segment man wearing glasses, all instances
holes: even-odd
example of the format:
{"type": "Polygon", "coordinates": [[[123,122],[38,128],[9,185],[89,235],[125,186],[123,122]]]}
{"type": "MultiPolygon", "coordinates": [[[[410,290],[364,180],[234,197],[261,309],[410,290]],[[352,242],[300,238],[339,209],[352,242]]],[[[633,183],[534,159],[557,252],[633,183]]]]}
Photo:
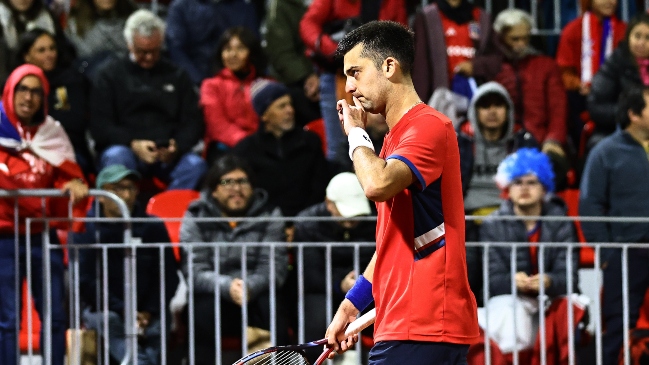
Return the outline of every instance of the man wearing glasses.
{"type": "MultiPolygon", "coordinates": [[[[131,325],[124,323],[124,311],[125,307],[124,290],[125,281],[123,264],[125,252],[123,248],[109,248],[105,259],[108,275],[108,284],[102,281],[103,262],[102,251],[95,249],[79,249],[80,290],[81,298],[84,304],[83,319],[86,326],[103,335],[104,310],[108,311],[109,354],[114,361],[122,361],[127,354],[127,330],[131,325]],[[103,307],[103,298],[97,297],[97,293],[102,293],[106,284],[108,291],[108,308],[103,307]],[[99,262],[100,270],[96,269],[99,262]]],[[[177,267],[170,246],[161,253],[158,248],[138,248],[136,255],[136,323],[138,330],[138,364],[154,365],[160,363],[161,343],[161,332],[168,330],[161,327],[160,316],[168,312],[167,305],[178,284],[177,267]],[[160,255],[163,255],[165,276],[160,276],[160,255]],[[165,293],[160,293],[161,284],[164,279],[165,293]]],[[[86,222],[85,232],[74,234],[72,242],[76,244],[87,244],[91,243],[112,244],[124,242],[124,223],[114,219],[123,217],[118,204],[114,200],[104,197],[97,197],[99,204],[93,204],[86,215],[90,218],[108,218],[99,222],[95,221],[86,222]]],[[[110,165],[100,171],[96,180],[97,188],[113,193],[123,200],[133,218],[151,218],[137,202],[139,173],[122,165],[110,165]]],[[[170,239],[163,222],[157,219],[146,221],[133,221],[132,226],[132,243],[169,243],[170,239]]]]}
{"type": "MultiPolygon", "coordinates": [[[[187,279],[192,274],[194,306],[195,330],[196,364],[215,364],[214,340],[216,328],[215,317],[219,315],[221,335],[241,337],[242,305],[247,305],[248,332],[255,334],[263,333],[262,338],[268,339],[270,323],[269,299],[278,296],[287,275],[288,259],[285,245],[274,247],[274,272],[271,263],[273,252],[269,246],[256,245],[261,242],[285,242],[284,222],[277,219],[282,217],[280,210],[268,202],[268,195],[265,190],[257,188],[251,170],[245,161],[233,155],[225,155],[216,161],[206,176],[204,188],[199,199],[191,203],[182,221],[180,237],[183,249],[183,271],[187,279]],[[220,313],[215,313],[215,296],[218,292],[220,296],[220,313]],[[278,293],[270,292],[269,285],[274,278],[278,293]],[[247,247],[243,257],[242,246],[228,245],[232,243],[245,243],[247,247]],[[245,275],[242,268],[242,258],[246,258],[245,275]],[[218,243],[213,245],[208,246],[204,243],[218,243]],[[207,222],[204,218],[214,218],[207,222]]],[[[277,320],[278,342],[285,341],[286,317],[278,306],[277,320]]],[[[257,336],[248,335],[248,347],[253,347],[257,336]]]]}
{"type": "Polygon", "coordinates": [[[202,136],[204,125],[198,102],[197,94],[189,75],[161,56],[165,31],[164,22],[148,10],[138,10],[129,17],[125,24],[124,33],[130,54],[116,57],[98,69],[93,81],[94,85],[91,97],[91,112],[90,131],[95,141],[100,168],[114,164],[121,164],[140,173],[145,177],[157,177],[168,185],[168,189],[194,189],[207,169],[206,161],[190,151],[202,136]]]}

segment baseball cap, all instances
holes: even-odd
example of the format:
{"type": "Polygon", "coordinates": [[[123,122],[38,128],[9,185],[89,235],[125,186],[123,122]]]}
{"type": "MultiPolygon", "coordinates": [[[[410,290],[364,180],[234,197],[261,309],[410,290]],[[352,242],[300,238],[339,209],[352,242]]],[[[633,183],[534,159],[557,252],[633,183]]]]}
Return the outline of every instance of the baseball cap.
{"type": "Polygon", "coordinates": [[[370,204],[355,174],[350,172],[343,172],[333,177],[330,181],[326,189],[326,197],[334,203],[342,216],[346,218],[362,215],[367,215],[371,213],[370,204]]]}
{"type": "Polygon", "coordinates": [[[137,171],[128,169],[126,166],[119,164],[114,164],[106,167],[100,171],[96,179],[96,185],[98,188],[102,188],[104,184],[109,184],[118,182],[125,178],[129,176],[136,180],[140,180],[141,176],[137,171]]]}

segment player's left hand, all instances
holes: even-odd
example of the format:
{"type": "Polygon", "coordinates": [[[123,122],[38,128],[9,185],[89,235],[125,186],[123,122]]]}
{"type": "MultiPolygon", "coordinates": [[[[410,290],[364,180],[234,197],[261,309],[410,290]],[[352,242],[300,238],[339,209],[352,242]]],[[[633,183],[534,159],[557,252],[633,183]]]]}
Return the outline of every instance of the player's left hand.
{"type": "Polygon", "coordinates": [[[352,128],[359,127],[365,129],[367,121],[367,114],[360,102],[356,97],[353,96],[354,106],[350,106],[347,101],[343,99],[338,101],[337,106],[338,114],[343,130],[347,136],[352,128]]]}

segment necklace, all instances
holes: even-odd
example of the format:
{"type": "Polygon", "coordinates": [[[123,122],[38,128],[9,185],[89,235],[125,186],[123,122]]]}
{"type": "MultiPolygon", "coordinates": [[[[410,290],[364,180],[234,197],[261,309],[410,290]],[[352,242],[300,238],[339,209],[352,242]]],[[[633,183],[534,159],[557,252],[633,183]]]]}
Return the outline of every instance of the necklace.
{"type": "Polygon", "coordinates": [[[418,105],[423,103],[424,102],[420,100],[417,102],[408,109],[404,114],[404,115],[408,113],[410,111],[415,107],[418,105]]]}

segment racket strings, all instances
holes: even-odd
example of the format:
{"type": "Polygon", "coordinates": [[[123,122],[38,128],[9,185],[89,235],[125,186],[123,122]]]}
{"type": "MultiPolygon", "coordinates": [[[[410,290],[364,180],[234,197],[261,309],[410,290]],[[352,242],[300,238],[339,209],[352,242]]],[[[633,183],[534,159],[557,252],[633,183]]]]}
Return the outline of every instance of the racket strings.
{"type": "Polygon", "coordinates": [[[311,365],[305,358],[302,354],[297,352],[288,350],[289,351],[279,351],[268,353],[252,359],[248,360],[244,365],[311,365]]]}

